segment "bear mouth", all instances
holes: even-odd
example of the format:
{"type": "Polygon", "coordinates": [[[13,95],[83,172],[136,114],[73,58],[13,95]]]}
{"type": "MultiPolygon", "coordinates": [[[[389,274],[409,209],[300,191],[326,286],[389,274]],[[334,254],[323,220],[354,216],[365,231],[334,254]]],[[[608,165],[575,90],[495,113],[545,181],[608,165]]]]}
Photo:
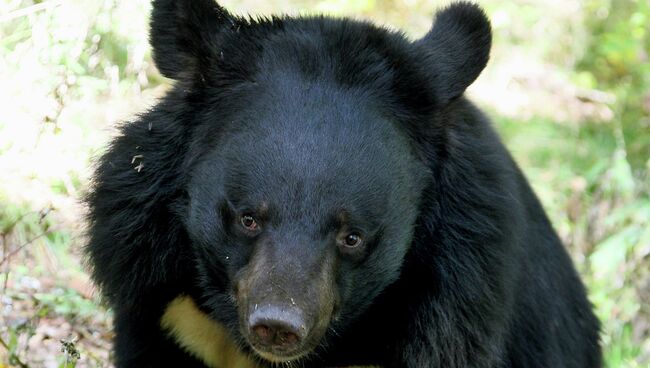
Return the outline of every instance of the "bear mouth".
{"type": "Polygon", "coordinates": [[[263,359],[273,363],[285,363],[294,362],[307,356],[311,351],[299,351],[285,352],[274,350],[276,351],[267,351],[259,349],[251,344],[252,349],[257,355],[263,359]]]}

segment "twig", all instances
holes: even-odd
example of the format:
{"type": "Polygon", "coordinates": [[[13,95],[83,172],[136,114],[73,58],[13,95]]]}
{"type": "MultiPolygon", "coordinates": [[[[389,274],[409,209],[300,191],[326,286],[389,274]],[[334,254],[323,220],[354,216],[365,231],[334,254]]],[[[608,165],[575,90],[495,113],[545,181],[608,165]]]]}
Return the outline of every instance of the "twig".
{"type": "Polygon", "coordinates": [[[4,227],[3,231],[0,234],[3,238],[3,245],[5,240],[5,236],[11,233],[17,224],[19,223],[26,217],[33,214],[38,214],[39,218],[38,223],[40,224],[55,208],[51,205],[37,211],[28,211],[23,213],[17,218],[8,225],[4,227]]]}
{"type": "MultiPolygon", "coordinates": [[[[10,271],[8,263],[4,268],[4,272],[3,272],[5,276],[4,278],[2,291],[5,293],[8,285],[9,275],[10,271]]],[[[6,233],[2,233],[1,235],[0,233],[0,238],[2,241],[2,253],[3,255],[7,254],[8,248],[7,234],[6,233]]]]}
{"type": "Polygon", "coordinates": [[[16,10],[0,16],[0,23],[6,22],[11,20],[17,18],[31,14],[39,11],[58,6],[62,4],[63,0],[51,0],[16,10]]]}
{"type": "Polygon", "coordinates": [[[17,252],[24,247],[38,238],[38,237],[31,240],[14,251],[8,254],[8,236],[14,229],[16,225],[22,221],[22,219],[31,214],[39,214],[38,223],[42,224],[44,220],[54,208],[51,205],[38,211],[31,211],[23,213],[3,230],[0,234],[0,242],[2,245],[2,254],[4,257],[0,262],[0,266],[6,266],[3,272],[4,276],[4,280],[2,290],[4,292],[6,291],[8,283],[10,270],[8,261],[5,265],[5,262],[17,252]]]}
{"type": "Polygon", "coordinates": [[[13,256],[19,252],[24,248],[32,243],[36,240],[51,233],[55,231],[55,229],[50,229],[36,236],[24,243],[19,246],[8,254],[1,260],[0,261],[0,265],[2,265],[7,261],[13,256]]]}
{"type": "Polygon", "coordinates": [[[29,368],[29,366],[21,360],[20,359],[15,353],[11,352],[11,351],[7,343],[0,336],[0,345],[1,345],[6,349],[9,354],[10,361],[13,360],[15,364],[16,364],[22,368],[29,368]]]}
{"type": "Polygon", "coordinates": [[[41,211],[30,211],[22,213],[17,219],[16,219],[6,226],[5,227],[1,235],[5,235],[11,233],[14,227],[24,218],[29,215],[38,213],[41,211]]]}

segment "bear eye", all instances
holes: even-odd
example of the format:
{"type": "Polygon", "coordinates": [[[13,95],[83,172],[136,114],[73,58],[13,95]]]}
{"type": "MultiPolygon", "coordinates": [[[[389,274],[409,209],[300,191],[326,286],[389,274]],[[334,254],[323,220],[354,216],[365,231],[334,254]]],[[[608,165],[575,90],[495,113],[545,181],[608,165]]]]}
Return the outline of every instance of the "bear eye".
{"type": "Polygon", "coordinates": [[[351,248],[355,248],[359,246],[363,243],[363,241],[360,235],[356,233],[351,233],[347,235],[346,235],[343,241],[344,246],[351,248]]]}
{"type": "Polygon", "coordinates": [[[247,230],[252,231],[256,231],[260,228],[257,222],[253,216],[249,215],[244,215],[242,216],[241,217],[241,223],[243,227],[247,230]]]}

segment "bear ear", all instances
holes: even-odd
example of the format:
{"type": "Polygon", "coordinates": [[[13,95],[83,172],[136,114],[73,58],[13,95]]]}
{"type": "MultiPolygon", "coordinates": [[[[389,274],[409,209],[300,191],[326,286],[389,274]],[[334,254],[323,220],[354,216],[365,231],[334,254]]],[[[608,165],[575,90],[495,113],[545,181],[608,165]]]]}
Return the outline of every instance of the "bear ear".
{"type": "Polygon", "coordinates": [[[178,79],[199,75],[208,64],[211,56],[218,52],[216,43],[217,35],[223,28],[234,24],[235,20],[230,14],[213,0],[154,0],[150,26],[151,28],[150,40],[153,50],[153,58],[160,72],[167,78],[178,79]]]}
{"type": "Polygon", "coordinates": [[[477,78],[488,62],[491,43],[491,26],[484,12],[478,5],[466,2],[457,2],[437,12],[432,28],[425,36],[415,42],[415,45],[424,56],[430,78],[434,84],[436,96],[439,103],[443,105],[453,99],[462,95],[466,88],[477,78]]]}

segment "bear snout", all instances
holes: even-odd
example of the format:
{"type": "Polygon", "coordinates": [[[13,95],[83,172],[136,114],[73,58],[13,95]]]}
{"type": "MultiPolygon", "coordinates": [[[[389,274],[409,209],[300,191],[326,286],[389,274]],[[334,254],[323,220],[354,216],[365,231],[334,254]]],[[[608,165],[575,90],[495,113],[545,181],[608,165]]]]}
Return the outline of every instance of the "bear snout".
{"type": "Polygon", "coordinates": [[[265,351],[283,353],[291,353],[299,349],[307,336],[309,331],[304,315],[300,309],[283,306],[268,305],[260,308],[254,309],[250,314],[248,321],[248,331],[251,342],[256,348],[265,351]]]}

